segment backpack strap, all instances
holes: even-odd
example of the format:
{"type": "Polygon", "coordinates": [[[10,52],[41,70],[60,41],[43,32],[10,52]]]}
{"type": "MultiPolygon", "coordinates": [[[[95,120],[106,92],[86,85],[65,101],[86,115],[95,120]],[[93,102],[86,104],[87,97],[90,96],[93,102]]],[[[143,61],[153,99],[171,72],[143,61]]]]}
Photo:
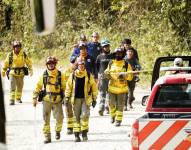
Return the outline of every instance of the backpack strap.
{"type": "Polygon", "coordinates": [[[61,71],[58,70],[57,80],[58,82],[57,81],[56,87],[58,83],[59,87],[60,85],[60,90],[61,88],[61,84],[62,86],[61,79],[61,71]]]}
{"type": "Polygon", "coordinates": [[[25,60],[27,56],[25,52],[23,52],[24,56],[25,60]]]}
{"type": "Polygon", "coordinates": [[[128,69],[128,62],[126,60],[125,63],[124,67],[127,72],[128,69]]]}
{"type": "Polygon", "coordinates": [[[9,67],[12,65],[13,61],[13,53],[12,51],[9,55],[9,67]]]}
{"type": "MultiPolygon", "coordinates": [[[[12,51],[9,55],[9,66],[11,66],[13,62],[13,53],[12,51]]],[[[24,56],[24,58],[25,60],[27,56],[25,52],[23,52],[24,56]]]]}
{"type": "Polygon", "coordinates": [[[44,70],[43,77],[43,84],[44,90],[46,93],[46,87],[48,80],[48,74],[47,69],[45,72],[44,70]]]}

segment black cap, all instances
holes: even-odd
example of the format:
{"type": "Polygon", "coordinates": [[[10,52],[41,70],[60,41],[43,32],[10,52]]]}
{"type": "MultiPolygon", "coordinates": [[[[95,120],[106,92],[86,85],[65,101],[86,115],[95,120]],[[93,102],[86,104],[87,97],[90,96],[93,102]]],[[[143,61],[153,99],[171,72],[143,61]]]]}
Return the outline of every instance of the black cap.
{"type": "Polygon", "coordinates": [[[122,42],[122,44],[131,44],[131,39],[129,38],[125,38],[122,42]]]}

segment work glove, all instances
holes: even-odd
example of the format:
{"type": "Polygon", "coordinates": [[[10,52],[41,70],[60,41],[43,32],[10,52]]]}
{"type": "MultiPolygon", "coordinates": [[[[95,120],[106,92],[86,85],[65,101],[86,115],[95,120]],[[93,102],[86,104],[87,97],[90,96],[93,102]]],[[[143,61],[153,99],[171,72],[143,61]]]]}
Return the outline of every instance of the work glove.
{"type": "Polygon", "coordinates": [[[35,108],[38,102],[37,99],[33,99],[33,105],[35,108]]]}
{"type": "Polygon", "coordinates": [[[124,80],[125,78],[125,74],[123,73],[119,73],[118,79],[120,80],[124,80]]]}
{"type": "Polygon", "coordinates": [[[96,100],[93,99],[92,104],[92,106],[94,109],[97,103],[96,100]]]}
{"type": "Polygon", "coordinates": [[[69,97],[66,97],[63,104],[67,107],[68,107],[69,103],[69,97]]]}

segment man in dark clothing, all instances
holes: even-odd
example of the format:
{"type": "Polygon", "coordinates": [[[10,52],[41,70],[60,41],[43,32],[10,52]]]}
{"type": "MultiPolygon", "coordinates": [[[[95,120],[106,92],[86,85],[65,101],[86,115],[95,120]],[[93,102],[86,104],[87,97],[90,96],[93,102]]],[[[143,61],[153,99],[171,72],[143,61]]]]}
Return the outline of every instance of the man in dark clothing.
{"type": "Polygon", "coordinates": [[[96,60],[98,55],[101,53],[101,44],[99,42],[99,34],[97,32],[93,32],[92,37],[92,42],[88,43],[88,49],[87,50],[88,54],[94,58],[94,60],[96,60]]]}
{"type": "Polygon", "coordinates": [[[105,78],[104,77],[104,72],[113,56],[114,55],[110,54],[110,43],[109,41],[105,39],[106,40],[102,40],[101,43],[102,49],[102,53],[99,55],[98,56],[96,62],[98,73],[98,82],[99,80],[98,88],[100,97],[99,112],[98,112],[100,116],[103,116],[103,113],[105,109],[108,110],[108,106],[107,103],[105,107],[106,98],[108,98],[107,91],[108,93],[108,87],[109,79],[105,78]]]}
{"type": "Polygon", "coordinates": [[[79,47],[80,43],[84,43],[88,44],[87,40],[86,35],[82,34],[80,35],[80,39],[78,43],[74,45],[73,51],[71,57],[70,56],[70,61],[71,63],[73,59],[80,54],[80,48],[79,47]]]}
{"type": "MultiPolygon", "coordinates": [[[[138,83],[139,79],[138,74],[134,74],[133,79],[130,81],[128,81],[128,96],[125,102],[124,110],[127,111],[125,110],[131,109],[133,108],[132,103],[135,99],[134,95],[134,91],[136,83],[137,81],[138,83]]],[[[138,60],[137,59],[134,55],[134,51],[135,52],[133,48],[131,47],[127,49],[125,58],[124,58],[126,62],[128,62],[131,66],[133,71],[137,70],[141,70],[141,67],[138,60]]]]}
{"type": "Polygon", "coordinates": [[[95,61],[92,56],[88,55],[87,50],[87,45],[84,43],[80,43],[79,45],[80,53],[79,55],[72,59],[71,63],[74,63],[80,61],[85,61],[85,64],[86,70],[94,75],[94,77],[96,80],[97,82],[98,75],[96,67],[96,65],[95,61]]]}
{"type": "Polygon", "coordinates": [[[126,38],[122,41],[122,45],[121,46],[125,51],[126,52],[128,48],[132,48],[134,52],[132,53],[134,53],[134,57],[139,61],[138,53],[136,49],[134,49],[131,45],[132,41],[130,40],[132,39],[126,38]]]}

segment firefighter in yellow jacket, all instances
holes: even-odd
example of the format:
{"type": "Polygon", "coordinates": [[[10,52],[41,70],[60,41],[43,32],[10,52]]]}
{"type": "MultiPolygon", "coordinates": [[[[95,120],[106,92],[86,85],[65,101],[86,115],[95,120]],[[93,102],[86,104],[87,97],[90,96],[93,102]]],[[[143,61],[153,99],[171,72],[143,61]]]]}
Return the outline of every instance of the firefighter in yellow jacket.
{"type": "Polygon", "coordinates": [[[32,67],[32,63],[28,56],[26,54],[22,49],[21,42],[17,41],[14,41],[12,44],[13,51],[8,54],[5,60],[2,70],[2,75],[3,77],[7,74],[8,79],[10,79],[10,105],[14,105],[15,103],[15,99],[18,103],[22,103],[21,96],[22,98],[22,91],[24,83],[24,75],[28,75],[28,71],[31,77],[33,73],[32,67]]]}
{"type": "Polygon", "coordinates": [[[109,93],[109,107],[111,118],[111,123],[115,123],[116,126],[120,126],[122,121],[123,113],[123,109],[125,102],[126,94],[128,93],[128,89],[127,80],[132,80],[133,76],[132,74],[129,74],[125,72],[132,71],[131,65],[125,62],[124,58],[124,54],[123,49],[119,48],[116,49],[115,50],[115,59],[110,61],[106,70],[105,71],[106,77],[110,78],[109,79],[108,91],[109,93]]]}
{"type": "Polygon", "coordinates": [[[61,74],[61,72],[56,68],[57,60],[55,57],[48,57],[46,61],[46,64],[47,68],[43,74],[40,78],[38,82],[35,90],[33,93],[33,106],[36,107],[38,101],[42,101],[43,107],[43,114],[44,124],[43,131],[45,138],[44,143],[50,143],[51,141],[50,119],[51,111],[53,111],[53,115],[56,120],[56,124],[55,129],[56,133],[55,136],[56,140],[60,140],[60,133],[62,129],[63,121],[63,117],[62,101],[64,94],[65,87],[66,83],[65,76],[61,74]]]}
{"type": "Polygon", "coordinates": [[[80,61],[78,62],[77,63],[77,68],[70,76],[67,82],[66,86],[65,97],[66,97],[65,102],[66,107],[69,101],[71,101],[74,113],[74,127],[73,129],[75,137],[75,142],[80,142],[81,140],[79,136],[80,132],[82,133],[83,142],[88,140],[87,133],[89,129],[89,122],[90,110],[90,106],[91,104],[94,108],[96,104],[97,88],[97,86],[94,78],[93,75],[86,71],[85,67],[85,63],[84,61],[80,61]]]}

